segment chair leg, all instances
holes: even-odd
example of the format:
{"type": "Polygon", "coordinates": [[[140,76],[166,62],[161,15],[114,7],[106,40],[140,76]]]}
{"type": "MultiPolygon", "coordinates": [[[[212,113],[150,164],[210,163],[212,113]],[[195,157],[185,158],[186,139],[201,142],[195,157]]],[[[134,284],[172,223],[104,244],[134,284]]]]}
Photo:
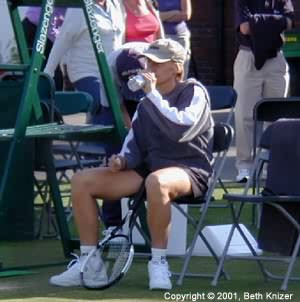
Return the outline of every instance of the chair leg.
{"type": "Polygon", "coordinates": [[[47,220],[46,227],[46,231],[43,237],[50,238],[57,237],[58,235],[55,218],[53,214],[53,210],[52,205],[51,198],[49,195],[49,198],[46,203],[45,205],[45,209],[47,220]],[[51,229],[51,225],[53,229],[52,231],[51,229]]]}
{"type": "MultiPolygon", "coordinates": [[[[236,228],[235,224],[233,224],[228,236],[227,240],[224,247],[221,258],[220,258],[218,266],[213,279],[211,283],[212,286],[216,286],[223,270],[225,261],[230,244],[234,233],[235,228],[236,228]]],[[[231,205],[230,205],[231,207],[233,206],[231,205]]]]}
{"type": "MultiPolygon", "coordinates": [[[[205,217],[209,206],[209,203],[205,203],[205,204],[202,210],[201,216],[198,223],[196,228],[195,231],[192,242],[186,254],[185,253],[185,258],[182,270],[181,271],[177,280],[177,285],[182,285],[184,277],[187,273],[188,266],[190,262],[198,237],[199,236],[204,242],[218,264],[219,260],[213,249],[202,233],[202,229],[204,222],[205,217]]],[[[225,278],[228,278],[227,274],[226,274],[223,269],[220,274],[224,274],[225,278]]],[[[211,275],[204,275],[208,277],[211,275]]]]}
{"type": "Polygon", "coordinates": [[[281,286],[281,290],[287,290],[288,284],[288,282],[290,278],[294,265],[296,261],[299,250],[300,244],[300,234],[298,234],[298,237],[292,254],[291,259],[289,263],[287,271],[284,278],[283,282],[281,286]]]}
{"type": "Polygon", "coordinates": [[[44,148],[43,153],[45,157],[45,163],[47,174],[47,180],[49,184],[52,198],[54,204],[57,221],[60,235],[62,243],[65,256],[68,257],[73,250],[70,233],[66,219],[62,200],[57,179],[55,166],[53,157],[49,148],[47,148],[47,143],[43,146],[44,148]]]}
{"type": "MultiPolygon", "coordinates": [[[[274,207],[286,217],[293,225],[297,231],[298,235],[292,254],[289,258],[291,260],[287,261],[289,262],[285,276],[282,278],[283,280],[281,287],[282,290],[287,290],[288,284],[289,279],[300,281],[300,277],[295,277],[291,278],[291,274],[299,252],[300,244],[300,225],[298,221],[292,216],[290,214],[288,211],[278,204],[274,203],[268,203],[274,207]]],[[[269,277],[279,279],[278,276],[276,276],[267,272],[269,277]]]]}
{"type": "Polygon", "coordinates": [[[183,267],[177,280],[177,285],[182,285],[184,277],[187,271],[188,266],[192,255],[194,245],[196,244],[196,241],[198,237],[198,234],[195,234],[195,235],[192,242],[191,247],[188,251],[186,255],[185,256],[185,260],[183,266],[183,267]]]}
{"type": "MultiPolygon", "coordinates": [[[[236,227],[243,239],[247,245],[251,252],[254,257],[258,257],[258,256],[255,250],[250,242],[241,229],[237,220],[236,227]]],[[[261,260],[257,259],[256,260],[256,261],[265,279],[269,278],[268,277],[268,275],[261,260]]]]}
{"type": "Polygon", "coordinates": [[[222,179],[219,178],[218,180],[219,184],[226,195],[228,192],[228,191],[223,182],[222,179]]]}
{"type": "Polygon", "coordinates": [[[35,200],[38,196],[40,197],[42,202],[41,207],[40,205],[41,210],[40,214],[38,218],[38,223],[35,227],[35,238],[41,239],[42,238],[42,234],[43,222],[45,214],[45,206],[47,202],[49,190],[48,192],[48,185],[46,181],[44,180],[39,180],[34,177],[35,193],[35,200]]]}
{"type": "MultiPolygon", "coordinates": [[[[198,234],[195,230],[195,237],[196,236],[198,240],[198,235],[205,245],[211,254],[214,258],[217,264],[219,260],[219,259],[211,245],[202,232],[200,230],[198,234]]],[[[193,217],[183,210],[183,209],[179,204],[173,203],[172,205],[181,213],[194,228],[196,230],[197,230],[197,226],[198,224],[193,217]]],[[[190,245],[187,249],[188,252],[190,249],[194,250],[194,247],[191,243],[190,245]]],[[[194,276],[196,276],[201,274],[190,274],[186,273],[183,275],[194,276]]],[[[223,273],[225,278],[228,279],[230,279],[225,271],[223,273]]],[[[207,276],[203,274],[202,274],[200,275],[202,276],[207,276]]],[[[208,276],[206,277],[210,277],[210,275],[206,275],[208,276]]],[[[187,253],[185,255],[187,258],[187,253]]]]}
{"type": "MultiPolygon", "coordinates": [[[[254,257],[258,257],[258,256],[255,250],[250,242],[242,230],[239,225],[239,222],[242,211],[245,204],[243,203],[242,203],[239,208],[238,211],[235,211],[233,207],[231,207],[233,222],[243,239],[246,244],[254,257]]],[[[265,279],[267,279],[268,276],[263,264],[261,260],[260,259],[256,259],[256,261],[265,279]]]]}
{"type": "Polygon", "coordinates": [[[53,214],[52,202],[50,194],[49,186],[46,180],[45,180],[40,184],[38,180],[36,179],[34,180],[37,193],[41,198],[42,200],[41,212],[38,221],[39,219],[38,225],[35,232],[35,237],[39,239],[46,238],[52,238],[57,236],[58,235],[57,226],[55,218],[53,214]]]}
{"type": "MultiPolygon", "coordinates": [[[[241,204],[237,211],[235,211],[235,210],[232,203],[230,203],[230,207],[232,214],[233,224],[228,237],[222,254],[221,259],[213,280],[211,283],[212,286],[216,286],[221,274],[227,255],[232,238],[234,234],[235,229],[237,229],[240,234],[248,247],[250,250],[253,256],[258,256],[255,250],[250,242],[244,233],[239,225],[239,219],[241,215],[244,204],[241,204]]],[[[266,279],[267,278],[267,274],[262,262],[258,259],[256,261],[261,271],[265,278],[266,279]]]]}

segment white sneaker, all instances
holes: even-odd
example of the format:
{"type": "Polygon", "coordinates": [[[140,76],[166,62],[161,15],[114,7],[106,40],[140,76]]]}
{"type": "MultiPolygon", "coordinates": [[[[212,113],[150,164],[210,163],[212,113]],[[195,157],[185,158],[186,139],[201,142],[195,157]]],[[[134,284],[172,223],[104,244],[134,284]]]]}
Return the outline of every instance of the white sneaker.
{"type": "MultiPolygon", "coordinates": [[[[76,287],[82,285],[81,281],[80,272],[81,265],[83,262],[83,257],[79,258],[76,254],[76,259],[73,259],[69,264],[66,271],[58,275],[52,276],[49,281],[52,285],[64,287],[76,287]]],[[[103,263],[99,268],[95,268],[91,266],[87,265],[85,275],[85,282],[87,286],[94,287],[100,286],[102,284],[107,284],[107,277],[105,265],[103,263]]]]}
{"type": "Polygon", "coordinates": [[[250,174],[250,170],[246,168],[242,168],[238,170],[238,174],[236,178],[236,181],[239,182],[247,182],[248,178],[249,180],[250,174]]]}
{"type": "Polygon", "coordinates": [[[172,284],[170,278],[171,274],[169,271],[168,262],[166,261],[159,261],[161,262],[153,261],[152,260],[148,262],[149,285],[149,290],[157,289],[168,290],[172,289],[172,284]]]}

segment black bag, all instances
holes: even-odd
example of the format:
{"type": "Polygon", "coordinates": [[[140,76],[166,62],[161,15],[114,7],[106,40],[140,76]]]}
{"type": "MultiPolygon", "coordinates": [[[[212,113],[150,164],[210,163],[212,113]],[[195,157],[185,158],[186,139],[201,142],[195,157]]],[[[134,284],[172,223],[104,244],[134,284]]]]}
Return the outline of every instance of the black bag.
{"type": "MultiPolygon", "coordinates": [[[[272,125],[271,144],[265,189],[263,190],[262,195],[272,195],[276,196],[281,195],[300,195],[300,187],[299,183],[300,175],[300,119],[283,119],[277,121],[272,125]]],[[[274,207],[264,204],[262,209],[261,222],[258,237],[258,244],[261,249],[272,252],[278,252],[283,255],[290,255],[293,249],[297,235],[297,233],[293,225],[277,210],[274,207]]],[[[298,222],[300,219],[300,203],[283,202],[278,204],[282,205],[298,222]]]]}

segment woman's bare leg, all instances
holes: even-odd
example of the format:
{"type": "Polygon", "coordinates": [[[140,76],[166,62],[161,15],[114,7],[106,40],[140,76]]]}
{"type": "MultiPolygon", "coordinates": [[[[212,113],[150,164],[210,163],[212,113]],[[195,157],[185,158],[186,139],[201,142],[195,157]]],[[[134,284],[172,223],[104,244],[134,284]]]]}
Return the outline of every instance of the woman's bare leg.
{"type": "Polygon", "coordinates": [[[146,187],[148,206],[148,223],[151,235],[152,244],[152,248],[166,249],[167,247],[168,237],[171,219],[171,201],[178,197],[191,194],[192,190],[191,183],[188,174],[182,169],[176,167],[172,167],[159,170],[152,173],[146,178],[146,187]]]}
{"type": "Polygon", "coordinates": [[[78,229],[80,240],[82,245],[96,245],[99,238],[99,227],[98,214],[96,202],[96,197],[111,200],[116,200],[133,194],[137,192],[143,180],[135,171],[131,170],[126,171],[112,172],[107,168],[101,168],[89,169],[78,172],[73,177],[71,183],[71,192],[72,202],[75,220],[78,229]]]}

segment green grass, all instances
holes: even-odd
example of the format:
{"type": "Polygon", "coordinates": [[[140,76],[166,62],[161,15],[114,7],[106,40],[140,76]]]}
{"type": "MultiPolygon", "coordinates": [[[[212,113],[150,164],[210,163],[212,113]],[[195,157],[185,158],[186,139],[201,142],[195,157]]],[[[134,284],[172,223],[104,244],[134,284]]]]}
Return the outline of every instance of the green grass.
{"type": "MultiPolygon", "coordinates": [[[[134,263],[126,277],[115,287],[102,291],[90,291],[79,288],[59,288],[48,285],[48,280],[49,276],[62,270],[63,266],[52,267],[40,269],[32,269],[37,273],[28,276],[24,276],[7,278],[1,278],[0,287],[0,299],[6,301],[90,301],[97,300],[114,301],[118,300],[127,301],[163,301],[163,293],[156,291],[152,292],[147,289],[146,259],[135,259],[134,263]]],[[[197,279],[186,278],[183,286],[179,287],[175,286],[171,293],[189,294],[190,293],[196,294],[197,292],[206,294],[210,292],[236,292],[241,298],[244,292],[249,292],[253,293],[258,292],[263,293],[271,291],[277,293],[279,286],[279,281],[264,282],[259,274],[256,266],[248,262],[229,262],[226,268],[231,277],[230,281],[221,280],[217,288],[211,287],[209,279],[195,278],[197,279]]],[[[45,241],[38,244],[30,244],[20,243],[20,246],[14,245],[14,249],[21,251],[16,255],[22,264],[26,260],[32,260],[32,254],[37,262],[37,253],[40,259],[55,261],[64,259],[60,259],[59,243],[55,241],[45,241]]],[[[200,258],[198,257],[193,259],[192,266],[195,270],[210,271],[215,267],[209,258],[200,258]]],[[[289,293],[294,293],[295,297],[292,301],[300,301],[300,293],[299,286],[295,283],[290,282],[289,293]]],[[[173,259],[170,262],[172,269],[177,269],[180,265],[180,261],[173,259]]]]}
{"type": "MultiPolygon", "coordinates": [[[[82,301],[147,301],[175,301],[165,299],[162,291],[148,291],[147,268],[147,259],[136,257],[130,270],[123,280],[112,288],[102,291],[91,291],[80,288],[61,288],[50,286],[47,281],[51,275],[60,272],[65,269],[65,264],[41,268],[30,268],[31,275],[7,277],[0,277],[0,300],[9,302],[16,301],[49,301],[53,302],[82,301]]],[[[230,280],[221,279],[216,289],[210,285],[211,279],[199,278],[185,278],[183,286],[176,286],[174,277],[172,294],[198,294],[198,301],[291,301],[300,302],[300,288],[298,282],[290,282],[288,292],[293,294],[292,300],[267,300],[264,295],[268,292],[278,293],[281,281],[264,281],[255,263],[247,261],[227,261],[226,270],[230,276],[230,280]],[[208,300],[206,295],[210,292],[219,293],[236,293],[238,300],[228,298],[208,300]],[[265,297],[262,299],[244,300],[244,292],[260,293],[265,297]]],[[[22,242],[0,242],[0,260],[5,268],[32,264],[65,262],[59,240],[48,239],[22,242]]],[[[209,209],[207,224],[218,224],[231,223],[228,208],[209,209]]],[[[211,258],[203,257],[193,257],[190,269],[195,272],[211,272],[215,271],[215,265],[211,258]]],[[[182,258],[171,258],[170,263],[172,271],[181,268],[182,258]]],[[[251,220],[250,208],[243,217],[243,221],[248,227],[251,220]]],[[[272,263],[269,267],[282,272],[282,265],[272,263]]],[[[220,198],[221,193],[217,191],[216,198],[220,198]]],[[[194,301],[191,296],[184,301],[194,301]]],[[[298,264],[295,271],[300,272],[298,264]]],[[[193,210],[195,215],[198,210],[193,210]]]]}

